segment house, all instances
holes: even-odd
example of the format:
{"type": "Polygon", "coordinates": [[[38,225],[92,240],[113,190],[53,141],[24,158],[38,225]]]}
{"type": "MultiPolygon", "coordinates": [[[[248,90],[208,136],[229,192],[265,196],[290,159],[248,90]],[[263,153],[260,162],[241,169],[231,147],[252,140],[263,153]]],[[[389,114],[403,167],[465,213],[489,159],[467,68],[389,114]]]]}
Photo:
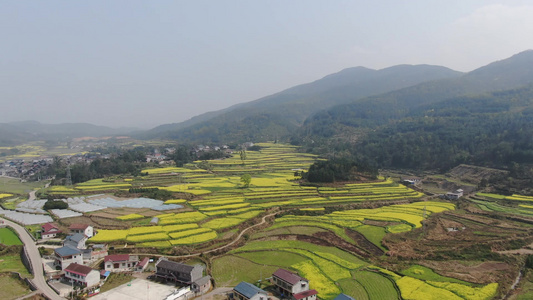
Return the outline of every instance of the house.
{"type": "Polygon", "coordinates": [[[339,294],[336,298],[335,296],[334,300],[356,300],[356,299],[343,293],[339,294]]]}
{"type": "Polygon", "coordinates": [[[233,292],[233,298],[239,300],[267,300],[267,292],[247,282],[242,281],[238,285],[234,287],[233,292]]]}
{"type": "Polygon", "coordinates": [[[149,258],[147,257],[145,257],[141,262],[137,264],[136,271],[139,272],[143,272],[146,268],[147,267],[149,262],[149,258]]]}
{"type": "Polygon", "coordinates": [[[463,192],[465,192],[461,189],[459,189],[454,192],[448,192],[444,197],[445,199],[452,200],[456,200],[463,196],[463,192]]]}
{"type": "Polygon", "coordinates": [[[73,248],[84,249],[86,248],[85,242],[87,241],[87,237],[84,235],[80,233],[75,233],[77,234],[67,236],[63,242],[63,246],[69,246],[73,248]]]}
{"type": "Polygon", "coordinates": [[[62,271],[63,270],[72,263],[83,264],[83,256],[81,250],[68,246],[63,246],[54,250],[55,257],[54,264],[56,267],[60,267],[62,271]]]}
{"type": "Polygon", "coordinates": [[[92,226],[85,224],[73,224],[69,226],[69,231],[71,235],[78,233],[84,234],[86,237],[90,238],[90,237],[94,236],[94,229],[92,226]]]}
{"type": "Polygon", "coordinates": [[[90,267],[75,263],[71,263],[65,270],[65,278],[67,281],[75,283],[85,287],[90,287],[99,284],[100,280],[100,272],[91,268],[90,267]]]}
{"type": "Polygon", "coordinates": [[[272,274],[272,283],[276,286],[278,290],[282,295],[289,296],[303,292],[309,290],[309,281],[306,279],[294,273],[281,268],[272,274]]]}
{"type": "Polygon", "coordinates": [[[139,262],[139,258],[135,255],[123,254],[119,254],[115,255],[109,255],[104,258],[104,270],[112,272],[119,272],[130,271],[134,270],[139,262]]]}
{"type": "Polygon", "coordinates": [[[52,238],[56,237],[56,235],[62,232],[57,226],[51,223],[46,223],[41,226],[41,238],[43,239],[52,238]]]}
{"type": "Polygon", "coordinates": [[[309,290],[294,294],[293,293],[292,299],[295,300],[316,300],[318,292],[316,290],[312,289],[313,290],[309,290]]]}
{"type": "Polygon", "coordinates": [[[83,249],[82,252],[84,261],[93,261],[98,259],[103,258],[108,255],[107,245],[103,244],[94,244],[87,249],[83,249]]]}
{"type": "Polygon", "coordinates": [[[203,276],[203,266],[199,265],[192,266],[172,261],[169,261],[166,257],[161,257],[156,264],[156,277],[162,278],[185,284],[190,284],[195,281],[199,279],[203,276]]]}
{"type": "Polygon", "coordinates": [[[191,288],[196,294],[202,294],[210,290],[211,286],[211,277],[208,275],[198,279],[192,283],[191,288]]]}

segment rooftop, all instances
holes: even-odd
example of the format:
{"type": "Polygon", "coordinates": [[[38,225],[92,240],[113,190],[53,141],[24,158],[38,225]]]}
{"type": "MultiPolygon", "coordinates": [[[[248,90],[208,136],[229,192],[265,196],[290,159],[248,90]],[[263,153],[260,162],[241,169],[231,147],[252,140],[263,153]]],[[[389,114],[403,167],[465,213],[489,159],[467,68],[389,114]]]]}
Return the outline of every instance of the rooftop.
{"type": "Polygon", "coordinates": [[[170,261],[166,259],[161,259],[156,263],[156,267],[170,270],[180,272],[187,273],[191,272],[194,268],[193,266],[188,265],[172,261],[170,261]]]}
{"type": "Polygon", "coordinates": [[[275,276],[289,283],[294,285],[300,281],[308,281],[308,280],[294,273],[284,269],[279,268],[275,273],[274,271],[273,276],[275,276]]]}
{"type": "Polygon", "coordinates": [[[294,294],[293,297],[297,300],[299,300],[310,296],[317,295],[317,291],[314,289],[310,290],[309,290],[294,294]]]}
{"type": "Polygon", "coordinates": [[[86,224],[71,224],[69,228],[71,230],[84,230],[90,225],[86,224]]]}
{"type": "Polygon", "coordinates": [[[263,290],[247,282],[242,281],[244,282],[240,282],[236,287],[235,285],[234,291],[239,292],[237,293],[241,294],[247,298],[251,298],[255,295],[260,293],[266,295],[267,293],[263,290]]]}
{"type": "Polygon", "coordinates": [[[335,296],[334,300],[354,300],[356,299],[343,293],[342,293],[340,294],[336,297],[335,296]]]}
{"type": "Polygon", "coordinates": [[[105,256],[104,261],[105,262],[111,261],[115,262],[120,261],[128,261],[130,257],[130,255],[128,254],[118,254],[114,255],[109,255],[105,256]]]}
{"type": "Polygon", "coordinates": [[[72,247],[66,246],[58,248],[57,248],[54,250],[56,254],[60,256],[61,257],[72,256],[70,255],[80,254],[81,252],[80,250],[72,247]]]}
{"type": "Polygon", "coordinates": [[[58,227],[55,225],[51,223],[46,223],[41,226],[44,231],[47,232],[52,231],[50,230],[54,229],[58,230],[58,227]]]}
{"type": "Polygon", "coordinates": [[[75,233],[77,234],[67,236],[65,240],[65,242],[70,241],[74,241],[72,242],[78,243],[84,239],[85,237],[86,236],[80,233],[75,233]]]}
{"type": "Polygon", "coordinates": [[[75,263],[71,263],[65,270],[65,272],[70,272],[82,275],[86,275],[90,273],[93,269],[87,266],[82,265],[75,263]]]}

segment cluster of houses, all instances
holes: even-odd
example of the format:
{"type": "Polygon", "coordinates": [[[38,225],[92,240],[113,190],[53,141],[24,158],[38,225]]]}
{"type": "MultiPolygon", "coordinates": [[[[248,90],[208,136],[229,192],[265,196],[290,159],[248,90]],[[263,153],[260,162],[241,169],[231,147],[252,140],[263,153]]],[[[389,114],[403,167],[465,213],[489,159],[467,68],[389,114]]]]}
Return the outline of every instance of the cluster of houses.
{"type": "Polygon", "coordinates": [[[0,175],[5,176],[17,178],[26,179],[33,176],[46,167],[52,163],[53,159],[51,158],[46,158],[42,159],[37,159],[25,161],[24,159],[14,159],[6,161],[0,164],[0,175]]]}
{"type": "MultiPolygon", "coordinates": [[[[303,300],[317,300],[317,291],[309,288],[309,280],[306,279],[293,272],[280,268],[272,274],[271,281],[275,288],[275,290],[280,297],[280,299],[303,300]]],[[[267,292],[252,284],[244,281],[233,288],[233,299],[242,300],[269,300],[270,298],[267,292]]],[[[340,294],[334,300],[356,300],[353,298],[344,294],[340,294]]]]}
{"type": "MultiPolygon", "coordinates": [[[[54,265],[64,280],[86,288],[97,286],[113,272],[143,272],[149,264],[150,260],[147,256],[141,260],[138,255],[124,254],[108,255],[107,245],[99,244],[86,247],[86,240],[94,235],[94,228],[86,224],[72,224],[69,228],[69,235],[63,240],[62,247],[54,249],[54,265]],[[93,269],[87,265],[103,258],[104,270],[93,269]]],[[[198,265],[192,266],[172,261],[162,257],[155,264],[156,270],[155,277],[165,281],[170,281],[188,287],[188,291],[193,296],[206,292],[211,288],[211,276],[204,276],[204,266],[198,265]]],[[[42,224],[41,238],[45,239],[57,237],[62,231],[55,225],[51,223],[42,224]]]]}

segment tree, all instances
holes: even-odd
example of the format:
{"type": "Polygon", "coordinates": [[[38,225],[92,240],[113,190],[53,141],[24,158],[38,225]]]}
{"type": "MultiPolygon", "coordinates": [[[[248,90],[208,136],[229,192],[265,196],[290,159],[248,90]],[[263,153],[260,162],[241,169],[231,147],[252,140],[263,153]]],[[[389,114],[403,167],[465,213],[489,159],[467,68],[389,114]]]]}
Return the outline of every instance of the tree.
{"type": "Polygon", "coordinates": [[[244,189],[245,188],[248,188],[250,186],[251,180],[252,178],[250,174],[243,174],[240,179],[240,180],[243,184],[244,189]]]}
{"type": "Polygon", "coordinates": [[[244,162],[246,159],[247,158],[246,149],[242,149],[240,152],[240,158],[243,164],[244,164],[244,162]]]}

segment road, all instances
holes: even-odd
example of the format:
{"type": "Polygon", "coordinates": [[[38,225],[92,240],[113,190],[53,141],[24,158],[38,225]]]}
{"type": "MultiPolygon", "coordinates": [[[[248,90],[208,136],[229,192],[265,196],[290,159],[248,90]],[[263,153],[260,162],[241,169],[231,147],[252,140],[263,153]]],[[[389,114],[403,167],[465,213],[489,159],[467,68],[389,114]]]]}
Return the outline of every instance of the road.
{"type": "Polygon", "coordinates": [[[41,292],[50,299],[55,300],[60,300],[64,299],[57,294],[53,289],[49,287],[44,278],[43,273],[42,260],[40,254],[36,245],[33,239],[23,227],[11,221],[7,220],[3,218],[2,219],[6,225],[14,229],[18,234],[25,247],[29,257],[33,269],[34,277],[31,281],[38,289],[41,292]]]}

